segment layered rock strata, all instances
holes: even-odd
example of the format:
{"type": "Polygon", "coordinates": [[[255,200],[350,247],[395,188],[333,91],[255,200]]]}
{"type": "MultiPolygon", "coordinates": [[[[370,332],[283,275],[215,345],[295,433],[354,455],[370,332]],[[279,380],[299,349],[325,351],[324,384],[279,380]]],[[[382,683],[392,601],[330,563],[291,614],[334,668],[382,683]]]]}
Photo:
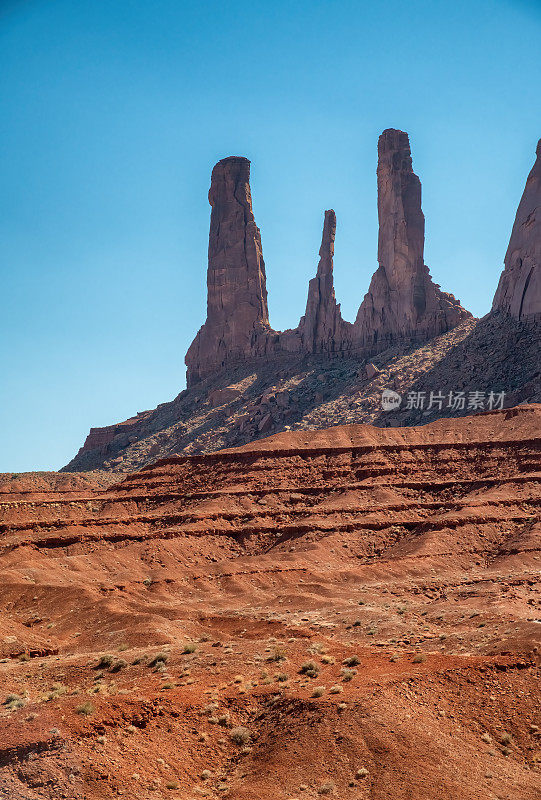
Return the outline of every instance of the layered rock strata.
{"type": "Polygon", "coordinates": [[[499,311],[509,314],[518,319],[539,318],[541,314],[541,138],[536,149],[537,158],[529,175],[517,212],[504,262],[505,264],[493,302],[493,311],[499,311]]]}

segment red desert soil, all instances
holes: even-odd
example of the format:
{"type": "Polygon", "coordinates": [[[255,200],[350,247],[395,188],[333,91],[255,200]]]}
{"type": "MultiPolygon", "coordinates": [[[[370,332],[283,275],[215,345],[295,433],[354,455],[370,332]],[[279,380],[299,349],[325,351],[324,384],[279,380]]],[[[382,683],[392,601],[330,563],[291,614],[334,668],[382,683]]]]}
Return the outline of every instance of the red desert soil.
{"type": "Polygon", "coordinates": [[[0,796],[11,799],[230,798],[241,800],[333,797],[341,800],[539,800],[541,794],[540,609],[541,526],[539,521],[541,405],[533,405],[410,428],[336,427],[324,431],[284,433],[240,448],[207,455],[166,458],[107,488],[107,475],[35,474],[0,478],[0,677],[0,796]]]}

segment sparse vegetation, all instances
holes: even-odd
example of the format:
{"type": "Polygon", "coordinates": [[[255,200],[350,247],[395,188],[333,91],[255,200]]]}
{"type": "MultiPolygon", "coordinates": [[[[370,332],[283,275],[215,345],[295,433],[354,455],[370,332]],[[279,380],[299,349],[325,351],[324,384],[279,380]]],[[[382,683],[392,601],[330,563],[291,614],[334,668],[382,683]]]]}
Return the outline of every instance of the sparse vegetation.
{"type": "Polygon", "coordinates": [[[190,654],[194,653],[197,649],[197,645],[194,643],[186,643],[182,651],[182,654],[190,654]]]}
{"type": "Polygon", "coordinates": [[[314,698],[318,698],[323,696],[325,692],[325,687],[323,686],[318,686],[320,687],[315,687],[312,693],[312,697],[314,698]]]}
{"type": "Polygon", "coordinates": [[[230,737],[233,742],[238,745],[246,745],[251,739],[251,732],[245,727],[240,726],[232,729],[230,733],[230,737]]]}
{"type": "Polygon", "coordinates": [[[303,674],[311,678],[315,678],[319,675],[320,669],[317,663],[312,660],[303,663],[300,669],[300,674],[303,674]]]}
{"type": "Polygon", "coordinates": [[[350,669],[342,669],[341,671],[342,681],[347,682],[351,681],[356,674],[356,670],[350,669]]]}
{"type": "Polygon", "coordinates": [[[267,661],[272,662],[278,662],[286,660],[286,655],[284,651],[279,648],[275,648],[267,658],[267,661]]]}
{"type": "Polygon", "coordinates": [[[368,769],[367,769],[363,767],[357,770],[354,776],[358,779],[366,777],[369,773],[368,769]]]}
{"type": "Polygon", "coordinates": [[[76,708],[76,713],[80,715],[87,716],[91,716],[94,712],[94,706],[88,701],[81,705],[76,708]]]}
{"type": "Polygon", "coordinates": [[[426,657],[423,653],[419,653],[414,656],[414,657],[412,661],[413,664],[418,664],[422,663],[426,661],[426,657]]]}
{"type": "Polygon", "coordinates": [[[348,667],[352,667],[356,666],[360,664],[360,660],[358,656],[354,655],[344,659],[342,663],[346,666],[348,667]]]}
{"type": "Polygon", "coordinates": [[[98,669],[106,669],[110,668],[114,661],[114,656],[109,654],[105,654],[101,656],[99,661],[95,668],[98,669]]]}
{"type": "Polygon", "coordinates": [[[165,652],[160,652],[152,658],[149,662],[149,667],[156,667],[161,664],[163,665],[167,662],[169,658],[169,654],[165,652]]]}
{"type": "Polygon", "coordinates": [[[339,685],[332,685],[329,690],[331,694],[338,694],[342,692],[343,690],[343,688],[339,685]]]}

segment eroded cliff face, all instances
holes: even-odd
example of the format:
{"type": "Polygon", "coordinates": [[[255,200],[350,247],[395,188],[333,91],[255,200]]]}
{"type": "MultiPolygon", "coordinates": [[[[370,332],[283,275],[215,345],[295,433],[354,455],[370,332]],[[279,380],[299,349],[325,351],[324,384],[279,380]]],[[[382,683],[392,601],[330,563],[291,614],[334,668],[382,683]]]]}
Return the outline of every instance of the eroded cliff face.
{"type": "Polygon", "coordinates": [[[270,358],[282,355],[319,353],[333,355],[353,352],[366,355],[402,339],[425,340],[449,330],[471,316],[452,295],[444,292],[432,280],[424,260],[424,216],[421,209],[421,183],[413,171],[408,134],[390,128],[381,135],[378,146],[378,202],[379,224],[378,267],[353,325],[343,320],[335,295],[333,279],[333,264],[336,218],[334,211],[326,211],[317,274],[309,283],[306,311],[296,328],[277,333],[269,324],[265,272],[260,233],[254,219],[249,181],[250,163],[246,158],[230,157],[218,162],[213,171],[209,199],[212,208],[209,243],[207,319],[189,349],[186,357],[188,387],[228,365],[264,356],[270,358]]]}
{"type": "Polygon", "coordinates": [[[493,310],[507,313],[518,319],[538,317],[541,313],[541,140],[539,140],[536,152],[537,158],[528,178],[517,212],[504,262],[505,264],[493,302],[493,310]]]}
{"type": "Polygon", "coordinates": [[[400,130],[388,129],[379,137],[377,166],[379,234],[378,243],[378,267],[359,310],[355,324],[355,338],[364,346],[403,338],[428,339],[453,328],[470,315],[452,295],[441,291],[438,285],[433,282],[424,260],[424,241],[425,221],[421,206],[421,182],[413,171],[411,153],[408,135],[400,130]]]}

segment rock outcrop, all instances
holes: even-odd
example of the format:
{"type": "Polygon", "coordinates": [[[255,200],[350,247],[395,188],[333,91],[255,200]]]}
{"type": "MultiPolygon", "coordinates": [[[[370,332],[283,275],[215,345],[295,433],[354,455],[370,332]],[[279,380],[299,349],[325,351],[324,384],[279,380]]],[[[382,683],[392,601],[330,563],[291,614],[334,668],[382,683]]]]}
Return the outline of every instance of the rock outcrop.
{"type": "Polygon", "coordinates": [[[509,314],[518,319],[534,318],[541,315],[541,140],[539,140],[536,152],[537,158],[528,178],[517,212],[504,262],[505,264],[493,302],[493,311],[499,311],[509,314]]]}
{"type": "Polygon", "coordinates": [[[356,337],[363,346],[405,338],[428,339],[449,330],[471,316],[452,295],[441,291],[438,285],[433,282],[424,261],[424,237],[425,221],[421,206],[421,182],[413,170],[408,133],[388,128],[379,138],[377,171],[379,232],[378,247],[378,267],[359,310],[355,324],[356,337]]]}
{"type": "Polygon", "coordinates": [[[269,324],[265,272],[260,233],[253,216],[249,181],[250,163],[246,158],[232,157],[221,160],[213,169],[209,199],[212,208],[209,243],[207,319],[186,354],[187,384],[191,386],[226,366],[257,358],[297,354],[342,354],[354,352],[362,356],[371,354],[400,339],[426,340],[449,330],[471,316],[452,295],[441,291],[432,281],[424,259],[424,218],[421,208],[421,184],[413,170],[408,136],[405,132],[389,129],[380,136],[378,148],[379,265],[353,325],[343,320],[335,296],[333,280],[333,264],[336,217],[333,210],[326,211],[317,275],[310,281],[305,314],[297,327],[281,332],[274,331],[269,324]]]}
{"type": "Polygon", "coordinates": [[[333,353],[344,349],[351,336],[349,330],[352,326],[341,318],[340,305],[336,302],[333,277],[334,244],[336,232],[336,216],[334,210],[326,210],[321,245],[319,252],[320,257],[316,276],[310,281],[305,315],[301,319],[298,330],[302,344],[302,350],[311,353],[333,353]]]}
{"type": "Polygon", "coordinates": [[[218,162],[212,172],[209,201],[212,208],[209,239],[207,285],[208,289],[207,318],[188,351],[186,357],[188,384],[196,382],[206,375],[225,365],[229,360],[250,358],[264,353],[269,331],[265,266],[263,258],[260,232],[253,215],[249,180],[250,174],[250,161],[242,157],[228,157],[218,162]]]}

